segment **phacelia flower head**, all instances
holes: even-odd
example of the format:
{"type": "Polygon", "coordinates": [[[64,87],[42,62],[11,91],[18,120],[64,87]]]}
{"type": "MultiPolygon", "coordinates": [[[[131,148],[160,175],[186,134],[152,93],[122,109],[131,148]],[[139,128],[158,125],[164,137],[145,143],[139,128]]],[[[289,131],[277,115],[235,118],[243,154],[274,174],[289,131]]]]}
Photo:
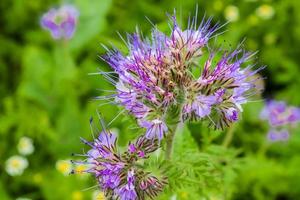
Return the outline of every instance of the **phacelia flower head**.
{"type": "Polygon", "coordinates": [[[269,124],[273,127],[275,127],[293,123],[300,122],[300,108],[295,107],[286,105],[286,103],[282,101],[269,100],[266,104],[262,111],[260,116],[262,120],[263,119],[268,120],[269,124]]]}
{"type": "Polygon", "coordinates": [[[94,141],[90,142],[83,139],[81,140],[92,148],[85,155],[79,155],[88,158],[84,161],[72,161],[77,164],[85,164],[89,166],[85,172],[92,174],[96,178],[101,190],[102,190],[107,198],[127,200],[140,200],[145,199],[146,196],[153,198],[161,192],[166,182],[166,178],[162,176],[161,181],[149,172],[145,171],[141,166],[142,161],[148,158],[150,154],[159,148],[159,144],[157,139],[150,140],[141,135],[135,142],[130,142],[126,151],[122,153],[119,150],[116,145],[117,141],[117,137],[108,130],[103,130],[94,141]],[[157,182],[155,187],[151,186],[148,179],[150,176],[157,182]]]}
{"type": "Polygon", "coordinates": [[[270,126],[270,130],[267,136],[269,140],[273,142],[276,141],[283,141],[288,140],[290,134],[288,130],[288,126],[295,125],[295,124],[300,122],[300,108],[292,106],[288,106],[284,101],[280,101],[270,100],[266,102],[266,103],[260,114],[260,118],[264,120],[268,120],[269,126],[270,126]]]}
{"type": "Polygon", "coordinates": [[[74,34],[76,28],[77,20],[79,14],[78,10],[74,7],[70,5],[65,5],[59,8],[53,8],[43,15],[41,19],[41,25],[44,29],[49,30],[51,34],[54,39],[62,39],[60,38],[67,39],[71,39],[74,34]]]}
{"type": "Polygon", "coordinates": [[[239,114],[242,110],[241,105],[247,102],[248,98],[254,93],[256,88],[254,75],[261,69],[252,70],[253,65],[246,65],[245,69],[241,67],[253,54],[243,50],[240,45],[237,49],[232,51],[214,50],[208,47],[209,40],[220,27],[219,25],[211,25],[211,18],[206,21],[204,20],[197,26],[197,16],[190,22],[187,29],[181,29],[177,23],[174,15],[171,19],[171,35],[166,35],[158,31],[157,29],[153,29],[151,38],[143,38],[138,31],[134,35],[129,35],[127,45],[130,52],[126,55],[115,49],[109,51],[103,58],[114,70],[120,79],[116,84],[117,93],[115,96],[116,101],[123,106],[138,119],[140,125],[146,128],[146,137],[162,139],[169,129],[169,124],[165,121],[176,107],[178,111],[176,118],[182,121],[193,119],[197,120],[208,119],[215,128],[223,128],[238,120],[239,114]],[[207,59],[204,65],[200,65],[198,61],[204,54],[208,54],[207,59]],[[192,72],[195,69],[201,72],[199,76],[194,76],[192,72]],[[217,58],[216,54],[221,54],[221,58],[217,58]]]}
{"type": "Polygon", "coordinates": [[[281,130],[280,130],[273,129],[269,131],[267,135],[268,140],[272,142],[280,141],[284,141],[288,140],[290,135],[289,134],[288,130],[283,129],[281,130]]]}

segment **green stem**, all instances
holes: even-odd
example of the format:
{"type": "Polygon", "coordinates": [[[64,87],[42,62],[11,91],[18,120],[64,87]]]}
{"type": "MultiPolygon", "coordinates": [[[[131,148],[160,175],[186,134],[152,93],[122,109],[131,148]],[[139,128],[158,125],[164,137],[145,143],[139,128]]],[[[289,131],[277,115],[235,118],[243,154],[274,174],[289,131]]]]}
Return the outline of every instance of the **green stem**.
{"type": "Polygon", "coordinates": [[[169,132],[167,136],[166,137],[166,147],[165,158],[166,160],[170,160],[172,156],[173,150],[173,145],[176,132],[178,126],[181,121],[181,118],[183,102],[185,98],[184,90],[182,88],[180,91],[179,89],[179,94],[177,99],[178,105],[176,106],[171,106],[168,110],[166,116],[166,120],[169,130],[169,132]]]}
{"type": "Polygon", "coordinates": [[[264,141],[261,145],[257,152],[258,157],[262,157],[261,158],[265,157],[265,155],[270,145],[267,141],[264,141]]]}
{"type": "Polygon", "coordinates": [[[235,127],[234,123],[228,130],[226,134],[225,138],[222,145],[223,147],[227,148],[231,142],[233,138],[235,127]]]}
{"type": "Polygon", "coordinates": [[[177,125],[173,130],[168,133],[166,140],[166,153],[165,151],[166,155],[165,156],[166,160],[170,160],[172,155],[173,149],[173,143],[177,127],[177,125]]]}

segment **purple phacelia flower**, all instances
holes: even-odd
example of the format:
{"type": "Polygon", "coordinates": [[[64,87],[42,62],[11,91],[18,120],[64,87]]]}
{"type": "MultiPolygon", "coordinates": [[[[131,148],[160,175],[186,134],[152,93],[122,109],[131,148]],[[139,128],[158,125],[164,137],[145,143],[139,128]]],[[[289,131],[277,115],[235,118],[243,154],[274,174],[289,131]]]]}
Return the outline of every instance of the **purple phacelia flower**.
{"type": "Polygon", "coordinates": [[[141,119],[140,124],[141,126],[147,129],[145,135],[146,138],[149,139],[153,139],[158,138],[160,140],[162,139],[164,135],[167,131],[168,129],[166,125],[162,120],[158,119],[155,119],[151,121],[142,121],[141,119]]]}
{"type": "Polygon", "coordinates": [[[125,185],[121,186],[119,190],[118,191],[118,195],[120,199],[121,200],[136,200],[137,198],[137,194],[135,190],[135,182],[134,171],[132,170],[133,171],[128,171],[127,179],[127,183],[125,185]]]}
{"type": "MultiPolygon", "coordinates": [[[[187,29],[181,29],[177,23],[175,17],[171,17],[171,35],[165,35],[154,28],[152,34],[152,38],[143,38],[139,32],[128,36],[128,40],[127,44],[129,52],[126,56],[116,49],[109,51],[106,55],[102,57],[113,69],[120,79],[116,85],[117,91],[115,100],[136,117],[142,127],[146,127],[146,137],[162,139],[169,129],[167,119],[176,118],[176,122],[193,119],[209,120],[214,127],[222,129],[238,119],[239,114],[242,110],[241,105],[247,102],[249,97],[256,93],[257,89],[255,83],[258,79],[253,76],[262,68],[256,70],[252,70],[254,65],[250,65],[245,64],[253,54],[244,51],[240,46],[231,52],[225,51],[219,49],[214,51],[207,45],[210,39],[221,26],[211,24],[212,19],[204,20],[197,27],[197,15],[189,24],[187,29]],[[209,55],[203,67],[197,62],[207,51],[209,55]],[[169,116],[171,112],[175,107],[179,111],[176,117],[169,116]],[[199,76],[195,77],[192,72],[196,68],[202,72],[199,76]],[[221,58],[214,64],[213,60],[216,54],[221,54],[221,58]],[[245,68],[241,68],[244,63],[245,68]]],[[[112,81],[112,77],[107,76],[108,80],[112,81]]]]}
{"type": "Polygon", "coordinates": [[[289,132],[286,130],[285,129],[281,130],[275,130],[273,129],[269,131],[267,135],[268,140],[272,142],[283,141],[287,141],[289,138],[289,132]]]}
{"type": "Polygon", "coordinates": [[[98,182],[100,188],[108,199],[141,200],[147,196],[153,199],[160,192],[161,192],[166,184],[166,177],[162,176],[160,180],[147,171],[145,171],[141,164],[140,160],[146,160],[152,152],[156,151],[159,147],[159,143],[157,139],[152,139],[150,140],[143,136],[140,136],[136,141],[128,143],[127,151],[121,153],[116,145],[117,141],[117,136],[106,130],[98,134],[100,135],[91,142],[82,139],[83,142],[92,148],[86,154],[77,156],[83,156],[87,158],[83,161],[73,161],[74,163],[85,164],[89,167],[84,171],[93,175],[94,175],[98,182]],[[140,182],[145,182],[150,185],[150,181],[146,178],[151,176],[152,180],[156,180],[156,186],[144,188],[140,186],[140,182]]]}
{"type": "Polygon", "coordinates": [[[295,107],[291,107],[290,110],[290,114],[288,118],[288,121],[291,123],[299,122],[300,120],[300,108],[295,107]]]}
{"type": "Polygon", "coordinates": [[[74,7],[70,5],[65,5],[61,7],[56,9],[54,8],[51,9],[41,17],[41,26],[45,29],[50,31],[53,38],[56,39],[62,39],[60,38],[67,39],[71,39],[74,34],[76,28],[77,20],[79,14],[78,10],[74,7]]]}
{"type": "Polygon", "coordinates": [[[260,114],[260,118],[268,121],[270,128],[270,130],[267,136],[270,141],[283,141],[288,140],[289,136],[288,126],[294,125],[299,122],[300,122],[300,109],[296,107],[290,106],[288,106],[285,102],[281,101],[270,100],[266,102],[266,103],[260,114]]]}
{"type": "Polygon", "coordinates": [[[134,144],[129,144],[128,147],[128,151],[131,153],[135,153],[136,152],[136,148],[134,144]]]}
{"type": "Polygon", "coordinates": [[[99,183],[102,189],[106,190],[107,189],[112,189],[116,188],[119,184],[121,180],[119,175],[123,169],[126,164],[121,160],[116,148],[116,136],[109,132],[105,131],[105,132],[100,133],[98,138],[96,138],[94,142],[89,142],[83,139],[82,140],[84,143],[92,147],[92,149],[86,153],[87,159],[87,164],[91,167],[87,171],[93,174],[97,177],[99,183]]]}
{"type": "MultiPolygon", "coordinates": [[[[216,102],[216,96],[211,95],[209,96],[204,95],[200,95],[195,98],[191,98],[192,101],[190,103],[186,103],[183,108],[183,113],[188,114],[193,112],[195,113],[197,117],[202,118],[207,116],[211,113],[211,109],[212,107],[216,102]]],[[[188,99],[190,99],[189,97],[188,99]]]]}
{"type": "Polygon", "coordinates": [[[261,119],[265,119],[268,120],[270,125],[274,127],[283,126],[283,125],[295,123],[300,121],[300,109],[296,107],[288,106],[287,106],[285,102],[281,101],[279,101],[271,100],[267,102],[260,115],[261,119]]]}
{"type": "Polygon", "coordinates": [[[235,108],[230,108],[226,110],[225,117],[230,121],[237,121],[238,119],[238,110],[235,108]]]}

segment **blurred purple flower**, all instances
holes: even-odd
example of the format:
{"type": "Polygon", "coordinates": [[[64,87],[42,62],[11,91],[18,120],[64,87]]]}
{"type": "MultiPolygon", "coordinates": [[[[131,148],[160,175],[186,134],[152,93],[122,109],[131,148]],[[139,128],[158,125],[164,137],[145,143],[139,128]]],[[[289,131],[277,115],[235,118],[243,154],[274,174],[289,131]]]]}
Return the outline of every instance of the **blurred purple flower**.
{"type": "Polygon", "coordinates": [[[288,120],[290,123],[299,122],[300,122],[300,108],[294,107],[290,107],[290,115],[288,116],[288,120]]]}
{"type": "Polygon", "coordinates": [[[267,136],[268,140],[272,142],[281,141],[285,141],[289,139],[289,132],[286,130],[285,129],[281,130],[275,130],[273,129],[269,131],[267,136]]]}
{"type": "Polygon", "coordinates": [[[300,109],[296,107],[287,106],[285,102],[281,101],[280,101],[271,100],[267,102],[260,115],[261,119],[263,119],[268,120],[270,125],[274,127],[282,126],[288,124],[299,122],[300,122],[300,109]]]}
{"type": "Polygon", "coordinates": [[[56,39],[62,39],[60,38],[69,39],[73,37],[76,28],[77,20],[79,14],[78,10],[74,7],[70,5],[65,5],[61,7],[56,9],[54,8],[51,9],[41,17],[41,26],[45,29],[50,31],[53,38],[56,39]]]}
{"type": "Polygon", "coordinates": [[[289,132],[287,126],[290,125],[300,122],[300,109],[296,107],[290,106],[288,106],[285,102],[281,101],[270,100],[266,102],[266,103],[260,114],[260,118],[266,120],[268,120],[270,127],[270,131],[269,131],[267,136],[270,141],[284,141],[289,139],[289,132]]]}

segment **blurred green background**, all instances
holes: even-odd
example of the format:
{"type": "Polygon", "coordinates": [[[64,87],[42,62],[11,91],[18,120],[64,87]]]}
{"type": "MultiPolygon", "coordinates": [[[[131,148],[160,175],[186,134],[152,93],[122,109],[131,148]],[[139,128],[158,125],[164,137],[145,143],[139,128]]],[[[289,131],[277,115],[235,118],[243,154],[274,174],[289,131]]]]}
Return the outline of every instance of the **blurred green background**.
{"type": "MultiPolygon", "coordinates": [[[[32,0],[1,0],[0,5],[0,142],[0,200],[23,198],[36,199],[65,199],[78,200],[95,198],[96,187],[87,189],[97,184],[93,178],[83,174],[67,175],[72,167],[69,162],[72,152],[82,152],[84,147],[79,140],[80,137],[91,139],[89,118],[95,115],[96,109],[100,110],[107,123],[119,113],[120,108],[110,105],[98,106],[102,103],[92,98],[104,94],[99,89],[114,89],[102,76],[89,76],[88,73],[96,72],[98,68],[105,71],[112,70],[97,57],[106,51],[100,44],[113,45],[125,51],[125,47],[118,35],[117,30],[124,36],[128,33],[134,32],[137,25],[144,35],[149,35],[152,25],[147,21],[146,16],[163,32],[169,33],[167,13],[173,13],[173,9],[177,10],[179,22],[185,27],[189,15],[194,13],[198,4],[199,21],[204,15],[213,17],[213,23],[232,21],[223,28],[224,34],[218,38],[223,43],[233,47],[246,37],[245,48],[254,51],[258,50],[257,59],[259,65],[268,65],[261,75],[265,77],[263,98],[273,98],[283,100],[295,106],[300,106],[299,86],[300,82],[300,1],[294,0],[226,0],[195,1],[171,0],[162,1],[156,0],[77,0],[64,2],[46,0],[42,1],[32,0]],[[52,7],[62,5],[69,2],[78,8],[80,14],[77,29],[73,38],[67,42],[55,41],[47,31],[41,29],[39,23],[41,15],[52,7]],[[19,155],[20,138],[25,136],[33,140],[34,152],[24,157],[28,160],[28,166],[20,176],[12,176],[7,173],[6,162],[11,156],[19,155]]],[[[295,127],[289,142],[269,144],[266,140],[267,125],[259,119],[259,113],[264,101],[255,101],[246,105],[242,120],[234,126],[235,134],[228,148],[221,144],[227,130],[209,133],[204,127],[197,125],[184,132],[189,132],[202,143],[202,150],[213,165],[205,168],[201,184],[202,191],[198,194],[189,187],[169,188],[162,199],[245,199],[300,199],[300,135],[299,128],[295,127]],[[214,167],[211,174],[206,171],[214,167]],[[198,137],[200,127],[202,135],[198,137]]],[[[120,135],[120,145],[125,145],[128,141],[136,136],[131,128],[135,125],[132,119],[123,115],[109,126],[120,135]]]]}

